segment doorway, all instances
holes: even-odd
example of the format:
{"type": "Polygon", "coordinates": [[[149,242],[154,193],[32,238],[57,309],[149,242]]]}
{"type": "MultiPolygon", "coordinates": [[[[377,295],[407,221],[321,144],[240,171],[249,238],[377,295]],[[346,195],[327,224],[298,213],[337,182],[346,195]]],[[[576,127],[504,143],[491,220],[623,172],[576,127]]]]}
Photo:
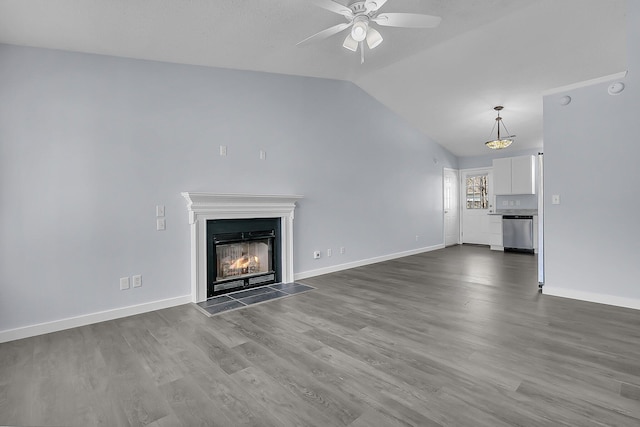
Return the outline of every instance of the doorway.
{"type": "Polygon", "coordinates": [[[445,246],[452,246],[460,243],[459,188],[459,175],[457,170],[445,168],[443,170],[443,201],[444,223],[444,238],[445,246]]]}
{"type": "Polygon", "coordinates": [[[493,210],[492,171],[489,167],[480,169],[467,169],[461,171],[461,189],[462,233],[462,243],[466,243],[486,245],[490,244],[489,212],[493,210]]]}

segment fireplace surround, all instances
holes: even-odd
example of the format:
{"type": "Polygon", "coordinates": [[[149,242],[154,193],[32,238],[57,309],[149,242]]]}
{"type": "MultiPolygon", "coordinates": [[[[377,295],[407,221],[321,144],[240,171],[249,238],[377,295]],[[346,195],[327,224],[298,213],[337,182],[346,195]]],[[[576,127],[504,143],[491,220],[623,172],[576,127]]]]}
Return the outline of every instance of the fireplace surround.
{"type": "MultiPolygon", "coordinates": [[[[224,194],[193,192],[183,192],[182,196],[186,199],[191,233],[191,298],[193,302],[201,302],[207,300],[207,280],[209,269],[207,258],[207,221],[219,220],[264,219],[270,218],[279,219],[278,244],[276,248],[277,254],[273,262],[278,262],[279,281],[286,283],[294,282],[293,265],[293,222],[296,203],[303,196],[293,195],[261,195],[239,194],[224,194]]],[[[241,267],[240,275],[243,275],[241,267]]]]}

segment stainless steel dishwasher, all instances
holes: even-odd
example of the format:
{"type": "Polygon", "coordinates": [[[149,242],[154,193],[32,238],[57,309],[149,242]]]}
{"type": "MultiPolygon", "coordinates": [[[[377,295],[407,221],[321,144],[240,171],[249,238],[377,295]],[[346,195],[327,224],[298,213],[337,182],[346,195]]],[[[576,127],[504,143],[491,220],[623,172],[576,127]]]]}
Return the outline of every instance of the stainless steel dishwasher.
{"type": "Polygon", "coordinates": [[[505,251],[516,251],[521,252],[534,253],[533,244],[533,216],[521,215],[503,215],[502,227],[503,229],[503,246],[505,251]]]}

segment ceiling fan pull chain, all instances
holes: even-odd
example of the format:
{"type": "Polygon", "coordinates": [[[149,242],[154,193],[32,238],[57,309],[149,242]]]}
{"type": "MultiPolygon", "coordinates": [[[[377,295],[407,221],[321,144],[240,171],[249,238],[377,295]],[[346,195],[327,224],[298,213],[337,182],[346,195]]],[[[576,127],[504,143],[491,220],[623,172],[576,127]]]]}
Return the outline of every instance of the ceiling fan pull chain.
{"type": "Polygon", "coordinates": [[[361,42],[359,42],[359,45],[361,53],[361,64],[365,63],[364,62],[364,44],[361,40],[361,42]]]}

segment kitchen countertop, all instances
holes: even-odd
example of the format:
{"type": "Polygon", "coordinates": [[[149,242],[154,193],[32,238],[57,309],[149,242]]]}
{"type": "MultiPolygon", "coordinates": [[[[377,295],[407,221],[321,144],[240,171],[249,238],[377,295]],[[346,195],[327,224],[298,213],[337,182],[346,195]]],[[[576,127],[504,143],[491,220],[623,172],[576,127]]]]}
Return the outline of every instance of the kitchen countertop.
{"type": "Polygon", "coordinates": [[[487,215],[518,215],[537,216],[538,214],[538,210],[536,209],[499,209],[494,213],[490,213],[487,215]]]}

